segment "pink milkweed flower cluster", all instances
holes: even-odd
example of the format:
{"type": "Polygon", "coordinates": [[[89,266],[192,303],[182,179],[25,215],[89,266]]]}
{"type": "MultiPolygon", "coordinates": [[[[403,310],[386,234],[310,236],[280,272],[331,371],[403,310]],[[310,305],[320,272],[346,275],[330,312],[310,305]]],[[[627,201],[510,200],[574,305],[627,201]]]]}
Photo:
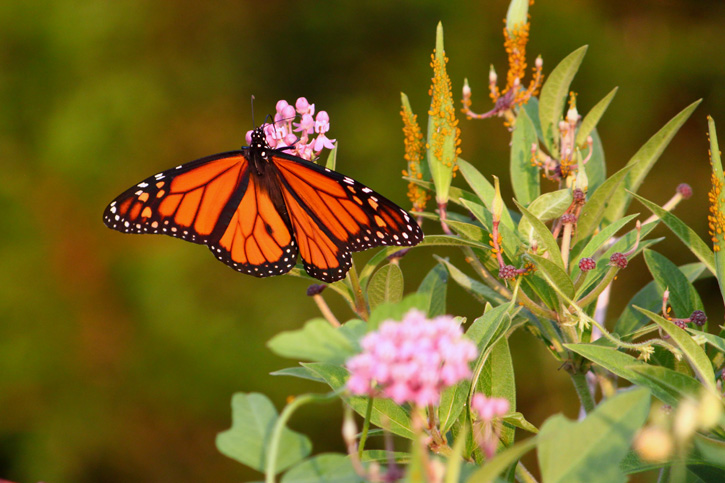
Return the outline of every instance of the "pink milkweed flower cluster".
{"type": "Polygon", "coordinates": [[[451,316],[440,316],[428,321],[423,312],[413,309],[406,314],[401,322],[384,321],[377,330],[368,334],[361,341],[363,352],[348,360],[346,366],[351,374],[346,386],[353,394],[389,397],[399,404],[407,402],[421,406],[438,404],[442,390],[470,376],[469,362],[477,358],[477,348],[473,342],[464,338],[462,329],[451,316]]]}
{"type": "MultiPolygon", "coordinates": [[[[298,156],[310,161],[318,157],[324,148],[334,149],[334,139],[329,139],[326,134],[330,128],[330,119],[326,111],[319,111],[315,116],[315,105],[308,102],[306,98],[301,97],[296,100],[294,107],[285,100],[279,100],[276,105],[276,112],[273,123],[265,123],[263,127],[268,144],[275,149],[280,149],[290,146],[284,152],[298,156]],[[292,122],[300,116],[300,123],[292,122]],[[315,138],[310,137],[317,134],[315,138]]],[[[246,133],[247,144],[251,143],[251,130],[246,133]]]]}
{"type": "Polygon", "coordinates": [[[474,424],[474,438],[488,459],[495,455],[501,432],[501,422],[494,423],[495,418],[504,416],[510,410],[510,404],[508,400],[503,398],[488,397],[481,393],[476,393],[471,400],[471,407],[477,415],[476,424],[474,424]]]}

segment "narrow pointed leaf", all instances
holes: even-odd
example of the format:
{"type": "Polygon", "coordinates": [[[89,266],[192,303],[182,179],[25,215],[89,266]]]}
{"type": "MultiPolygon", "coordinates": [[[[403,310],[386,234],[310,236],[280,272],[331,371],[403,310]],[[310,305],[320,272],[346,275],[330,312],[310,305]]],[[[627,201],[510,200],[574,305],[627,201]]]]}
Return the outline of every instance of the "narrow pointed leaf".
{"type": "Polygon", "coordinates": [[[659,217],[664,224],[679,238],[701,262],[705,264],[712,273],[715,273],[715,257],[713,252],[701,238],[688,226],[675,215],[663,209],[654,203],[638,195],[634,194],[632,195],[654,214],[659,217]]]}
{"type": "Polygon", "coordinates": [[[674,312],[671,316],[681,318],[687,318],[695,310],[703,310],[702,302],[697,291],[675,264],[659,253],[649,250],[644,250],[644,260],[658,288],[659,295],[662,296],[668,287],[670,291],[670,295],[669,302],[674,312]]]}
{"type": "Polygon", "coordinates": [[[432,268],[421,283],[417,292],[424,295],[428,301],[426,310],[428,317],[433,317],[446,314],[446,298],[448,275],[447,269],[443,266],[439,264],[432,268]]]}
{"type": "Polygon", "coordinates": [[[593,152],[591,157],[585,166],[585,170],[588,180],[588,192],[593,193],[606,179],[607,171],[604,152],[601,140],[596,128],[591,133],[593,140],[593,152]]]}
{"type": "Polygon", "coordinates": [[[516,204],[531,227],[531,231],[522,235],[526,237],[533,237],[538,243],[539,249],[539,253],[548,253],[549,260],[563,269],[564,265],[558,245],[551,232],[547,226],[540,220],[525,208],[518,203],[516,204]]]}
{"type": "Polygon", "coordinates": [[[575,140],[575,145],[580,147],[585,145],[588,137],[592,132],[596,126],[617,92],[618,87],[615,87],[587,113],[584,117],[578,129],[575,140]]]}
{"type": "MultiPolygon", "coordinates": [[[[458,163],[460,172],[466,181],[490,212],[492,209],[492,205],[495,194],[494,187],[473,165],[459,158],[458,163]]],[[[509,228],[513,230],[515,226],[507,209],[504,207],[501,222],[509,228]]]]}
{"type": "Polygon", "coordinates": [[[448,260],[438,257],[435,258],[446,267],[452,279],[481,303],[491,302],[497,305],[507,301],[504,297],[482,283],[470,277],[452,264],[448,260]]]}
{"type": "Polygon", "coordinates": [[[318,362],[341,363],[359,351],[359,348],[346,337],[339,328],[332,327],[329,322],[321,318],[316,318],[307,322],[301,329],[283,332],[273,337],[266,345],[279,356],[294,359],[318,362]]]}
{"type": "Polygon", "coordinates": [[[525,206],[538,197],[540,193],[540,177],[538,168],[531,163],[531,151],[532,145],[537,143],[537,135],[533,123],[524,110],[521,110],[516,120],[512,137],[510,164],[511,181],[514,193],[518,201],[525,206]]]}
{"type": "Polygon", "coordinates": [[[635,433],[645,422],[648,416],[650,401],[650,393],[643,388],[621,393],[608,399],[602,403],[582,421],[576,422],[567,419],[562,415],[556,415],[548,419],[542,426],[538,437],[538,454],[543,481],[549,483],[572,482],[625,482],[625,477],[619,468],[619,464],[627,454],[635,433]]]}
{"type": "Polygon", "coordinates": [[[538,269],[539,269],[548,276],[549,281],[571,301],[574,297],[575,291],[571,279],[564,269],[548,259],[532,254],[527,254],[526,257],[532,260],[538,269]]]}
{"type": "MultiPolygon", "coordinates": [[[[572,195],[570,190],[566,189],[550,192],[542,195],[535,199],[527,208],[530,213],[543,222],[547,222],[561,216],[572,203],[572,195]]],[[[520,233],[529,233],[532,228],[526,217],[521,217],[518,228],[520,233]]]]}
{"type": "Polygon", "coordinates": [[[574,244],[592,234],[603,220],[607,206],[616,190],[621,186],[631,167],[625,167],[608,178],[603,184],[598,187],[587,201],[582,210],[577,223],[577,229],[574,244]]]}
{"type": "Polygon", "coordinates": [[[504,471],[523,457],[527,453],[536,447],[537,437],[533,437],[526,440],[519,442],[494,456],[491,460],[489,460],[466,480],[467,483],[491,483],[501,481],[500,476],[504,471]]]}
{"type": "Polygon", "coordinates": [[[543,85],[539,99],[539,116],[545,144],[554,157],[558,157],[558,124],[562,114],[571,83],[586,53],[588,46],[585,45],[571,53],[556,66],[543,85]]]}
{"type": "Polygon", "coordinates": [[[638,307],[637,309],[646,315],[671,337],[671,338],[682,351],[688,361],[701,381],[711,389],[715,391],[715,374],[711,363],[703,349],[695,342],[690,334],[657,314],[638,307]]]}
{"type": "Polygon", "coordinates": [[[631,196],[627,191],[636,193],[647,175],[671,140],[701,101],[698,100],[681,111],[643,145],[628,162],[626,166],[631,168],[625,181],[612,196],[605,213],[605,218],[610,221],[620,218],[626,210],[631,200],[631,196]]]}
{"type": "Polygon", "coordinates": [[[363,479],[356,473],[349,456],[341,454],[328,453],[317,455],[297,465],[284,474],[280,483],[352,483],[363,482],[363,479]]]}
{"type": "Polygon", "coordinates": [[[641,374],[656,383],[670,391],[677,393],[681,397],[690,397],[694,398],[698,397],[703,387],[701,383],[692,377],[665,367],[646,364],[642,365],[631,366],[630,369],[641,374]]]}

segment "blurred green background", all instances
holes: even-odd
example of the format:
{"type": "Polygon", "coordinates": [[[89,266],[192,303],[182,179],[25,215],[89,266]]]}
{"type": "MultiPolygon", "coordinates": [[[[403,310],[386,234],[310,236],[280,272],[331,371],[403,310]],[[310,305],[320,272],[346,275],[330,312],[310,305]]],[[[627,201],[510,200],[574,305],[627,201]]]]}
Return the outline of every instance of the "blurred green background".
{"type": "MultiPolygon", "coordinates": [[[[230,397],[234,391],[264,391],[281,407],[287,396],[323,387],[267,375],[290,363],[271,355],[264,343],[281,330],[296,328],[318,312],[305,293],[307,282],[289,277],[257,279],[236,273],[214,260],[205,248],[164,237],[127,236],[105,229],[100,216],[106,204],[128,186],[160,170],[212,153],[238,148],[252,123],[248,100],[256,95],[257,122],[274,110],[275,101],[303,96],[329,112],[339,145],[338,168],[406,206],[399,94],[405,90],[423,121],[428,104],[429,64],[436,22],[443,20],[450,73],[457,100],[464,76],[472,83],[475,111],[490,109],[486,89],[489,63],[506,72],[501,32],[508,1],[255,2],[10,0],[0,4],[0,225],[0,477],[25,482],[235,481],[260,477],[215,450],[214,435],[230,425],[230,397]]],[[[584,43],[591,46],[573,86],[583,113],[615,86],[621,89],[599,127],[611,173],[623,165],[645,140],[681,109],[700,97],[705,100],[668,149],[640,193],[663,204],[681,181],[692,184],[696,194],[676,211],[705,238],[709,173],[705,116],[712,113],[725,133],[725,7],[721,1],[540,0],[533,6],[529,60],[542,53],[546,73],[567,54],[584,43]]],[[[517,333],[512,341],[518,380],[518,406],[535,425],[559,410],[575,417],[578,403],[567,377],[531,337],[517,333]]],[[[506,175],[509,135],[499,120],[461,121],[463,157],[487,174],[506,175]]],[[[291,425],[313,437],[316,452],[341,450],[339,407],[303,410],[291,425]]],[[[616,317],[631,294],[649,281],[645,266],[638,260],[616,280],[610,318],[616,317]]],[[[434,263],[432,249],[413,250],[401,263],[411,292],[434,263]]],[[[448,311],[473,318],[482,311],[461,289],[450,287],[448,311]]],[[[652,235],[670,237],[655,248],[679,264],[695,260],[663,227],[652,235]]],[[[714,326],[724,318],[713,280],[697,283],[714,326]]],[[[326,296],[341,320],[353,315],[330,291],[326,296]]],[[[461,263],[458,251],[436,251],[461,263]]],[[[356,255],[359,264],[370,255],[356,255]]]]}

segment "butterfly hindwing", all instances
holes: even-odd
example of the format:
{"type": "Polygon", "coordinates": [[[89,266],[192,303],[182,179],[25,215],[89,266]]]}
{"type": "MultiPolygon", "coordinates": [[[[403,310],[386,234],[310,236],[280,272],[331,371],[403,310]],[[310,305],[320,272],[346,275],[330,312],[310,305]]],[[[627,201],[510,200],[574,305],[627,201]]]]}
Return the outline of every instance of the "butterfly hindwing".
{"type": "Polygon", "coordinates": [[[265,277],[287,273],[295,264],[297,259],[297,246],[285,216],[280,213],[265,185],[249,173],[242,182],[244,194],[238,204],[232,207],[233,212],[218,241],[209,244],[209,248],[219,260],[238,271],[260,277],[265,277]]]}
{"type": "Polygon", "coordinates": [[[382,245],[413,246],[422,240],[423,234],[416,222],[410,218],[409,214],[387,199],[366,186],[344,175],[293,156],[275,153],[272,160],[279,173],[292,223],[306,270],[311,275],[324,281],[334,281],[343,278],[351,265],[350,252],[359,251],[382,245]]]}

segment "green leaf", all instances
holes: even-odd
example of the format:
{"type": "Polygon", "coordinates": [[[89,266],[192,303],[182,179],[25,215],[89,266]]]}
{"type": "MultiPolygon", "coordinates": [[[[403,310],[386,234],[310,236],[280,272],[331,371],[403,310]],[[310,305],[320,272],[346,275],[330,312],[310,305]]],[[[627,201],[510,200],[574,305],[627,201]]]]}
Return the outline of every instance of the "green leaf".
{"type": "Polygon", "coordinates": [[[651,250],[645,250],[643,253],[645,262],[657,286],[660,297],[663,295],[665,290],[669,287],[670,293],[669,302],[675,313],[670,316],[681,318],[687,318],[695,310],[703,310],[702,302],[697,292],[694,287],[676,265],[662,255],[651,250]]]}
{"type": "Polygon", "coordinates": [[[585,170],[588,180],[588,192],[593,193],[606,179],[606,172],[607,174],[604,151],[601,140],[596,128],[590,133],[593,139],[592,154],[585,166],[585,170]]]}
{"type": "Polygon", "coordinates": [[[650,400],[650,391],[638,389],[618,394],[602,403],[581,422],[570,421],[560,414],[550,418],[544,423],[538,436],[538,454],[543,481],[548,483],[571,482],[624,482],[625,478],[618,465],[626,456],[635,433],[645,422],[648,415],[650,400]]]}
{"type": "MultiPolygon", "coordinates": [[[[415,247],[436,246],[468,246],[485,250],[489,250],[490,246],[486,244],[469,240],[462,239],[458,237],[447,235],[427,235],[422,242],[421,242],[415,247]]],[[[393,253],[401,249],[405,249],[408,247],[394,247],[398,250],[394,250],[393,253]]]]}
{"type": "Polygon", "coordinates": [[[535,128],[537,134],[537,138],[543,142],[543,135],[539,115],[539,100],[535,97],[531,97],[527,103],[522,106],[522,109],[526,111],[527,115],[532,122],[535,128]]]}
{"type": "MultiPolygon", "coordinates": [[[[265,395],[256,393],[236,393],[232,399],[232,424],[231,428],[218,434],[216,440],[216,446],[221,453],[246,465],[260,472],[264,472],[267,449],[278,414],[273,404],[265,395]]],[[[311,450],[311,443],[307,437],[301,434],[285,428],[280,439],[278,455],[275,468],[281,471],[293,465],[307,456],[311,450]]]]}
{"type": "Polygon", "coordinates": [[[558,135],[558,124],[562,116],[563,110],[570,85],[586,53],[588,46],[585,45],[571,53],[559,63],[549,75],[542,88],[539,98],[539,114],[545,145],[555,158],[559,156],[558,135]]]}
{"type": "MultiPolygon", "coordinates": [[[[615,326],[614,331],[622,335],[624,340],[630,340],[625,336],[636,331],[645,325],[648,319],[645,315],[635,310],[632,306],[642,307],[652,311],[656,310],[661,307],[662,301],[662,296],[653,280],[635,294],[626,305],[615,326]]],[[[679,267],[680,271],[685,275],[688,281],[693,282],[707,269],[703,263],[693,263],[685,265],[679,267]]]]}
{"type": "Polygon", "coordinates": [[[441,433],[444,434],[449,430],[458,419],[467,402],[471,384],[469,380],[463,380],[454,386],[448,387],[442,391],[440,403],[438,407],[438,416],[441,433]]]}
{"type": "MultiPolygon", "coordinates": [[[[476,383],[474,393],[482,392],[489,397],[498,397],[507,399],[510,404],[510,410],[515,411],[516,393],[514,370],[507,338],[502,336],[492,347],[476,383]]],[[[515,430],[514,426],[504,423],[501,430],[500,439],[503,446],[509,446],[513,444],[515,430]]]]}
{"type": "Polygon", "coordinates": [[[325,164],[325,167],[329,169],[334,171],[336,168],[336,161],[339,143],[339,141],[334,142],[334,148],[330,151],[325,164]]]}
{"type": "Polygon", "coordinates": [[[436,259],[445,266],[451,275],[452,279],[481,303],[491,302],[498,305],[506,301],[504,297],[482,283],[470,277],[453,265],[447,260],[436,256],[436,259]]]}
{"type": "Polygon", "coordinates": [[[522,413],[518,412],[510,413],[503,417],[503,421],[507,424],[524,430],[535,434],[539,432],[538,428],[536,428],[533,424],[526,420],[522,413]]]}
{"type": "Polygon", "coordinates": [[[368,299],[371,309],[373,309],[383,303],[390,302],[394,303],[402,300],[404,285],[402,272],[399,266],[391,263],[380,268],[371,278],[368,288],[368,299]]]}
{"type": "Polygon", "coordinates": [[[325,319],[318,318],[308,321],[301,329],[283,332],[273,337],[266,345],[276,354],[287,358],[320,362],[341,363],[359,351],[358,347],[349,340],[340,330],[333,327],[325,319]]]}
{"type": "Polygon", "coordinates": [[[632,194],[635,198],[662,220],[662,221],[681,240],[700,261],[706,265],[708,269],[714,274],[715,272],[715,257],[713,252],[701,238],[688,226],[673,214],[663,209],[654,203],[638,195],[632,194]]]}
{"type": "MultiPolygon", "coordinates": [[[[546,222],[559,217],[563,214],[571,204],[572,200],[571,190],[565,189],[546,193],[535,199],[527,208],[529,212],[542,222],[546,222]]],[[[519,233],[526,235],[532,233],[533,229],[527,217],[523,216],[519,222],[518,229],[519,233]]]]}
{"type": "Polygon", "coordinates": [[[721,352],[725,353],[725,339],[722,338],[713,334],[697,330],[687,328],[688,332],[692,335],[695,336],[695,335],[703,337],[706,341],[709,344],[721,352]]]}
{"type": "Polygon", "coordinates": [[[450,218],[446,220],[447,225],[457,233],[465,238],[476,242],[485,243],[489,238],[489,232],[480,226],[476,224],[454,220],[450,218]]]}
{"type": "Polygon", "coordinates": [[[531,231],[522,234],[529,239],[534,238],[537,242],[539,249],[538,254],[548,253],[548,257],[551,262],[563,269],[564,265],[558,245],[551,232],[546,225],[528,210],[518,203],[516,204],[531,227],[531,231]]]}
{"type": "Polygon", "coordinates": [[[480,317],[474,320],[465,333],[466,337],[476,343],[479,353],[483,353],[495,343],[508,329],[510,325],[510,319],[511,301],[488,310],[480,317]]]}
{"type": "Polygon", "coordinates": [[[618,88],[617,86],[611,91],[591,109],[583,119],[578,129],[575,140],[575,146],[583,146],[587,143],[587,138],[595,128],[617,92],[618,88]]]}
{"type": "Polygon", "coordinates": [[[540,178],[538,168],[531,163],[531,152],[532,144],[536,144],[537,136],[535,128],[525,110],[521,110],[514,126],[511,143],[510,168],[511,181],[514,193],[519,202],[526,206],[540,195],[540,178]]]}
{"type": "Polygon", "coordinates": [[[346,455],[331,453],[323,453],[304,461],[291,469],[282,477],[281,483],[353,483],[365,481],[357,475],[349,457],[346,455]]]}
{"type": "Polygon", "coordinates": [[[536,446],[537,441],[537,437],[533,437],[516,444],[499,453],[489,460],[479,469],[468,478],[466,483],[487,483],[500,481],[499,476],[503,472],[536,446]]]}
{"type": "MultiPolygon", "coordinates": [[[[458,162],[459,170],[466,181],[489,211],[491,211],[495,192],[493,185],[471,164],[459,157],[458,162]]],[[[512,230],[516,227],[515,226],[508,210],[504,208],[500,222],[512,230]]]]}
{"type": "Polygon", "coordinates": [[[276,371],[270,373],[270,375],[277,376],[288,376],[295,377],[303,379],[312,380],[318,382],[325,382],[324,380],[304,367],[298,366],[300,367],[292,367],[286,368],[276,371]]]}
{"type": "Polygon", "coordinates": [[[634,366],[647,365],[647,364],[629,355],[619,351],[611,347],[607,347],[597,344],[565,344],[566,348],[578,354],[595,363],[618,376],[623,378],[637,385],[644,387],[649,388],[656,397],[666,404],[676,406],[679,400],[676,394],[668,389],[661,386],[650,379],[637,372],[632,369],[634,366]]]}
{"type": "Polygon", "coordinates": [[[344,335],[339,328],[334,328],[325,319],[318,318],[308,321],[301,329],[283,332],[273,337],[266,345],[276,354],[287,358],[319,362],[342,363],[347,359],[358,352],[359,348],[344,335]]]}
{"type": "MultiPolygon", "coordinates": [[[[373,403],[371,422],[377,426],[388,430],[392,433],[410,439],[415,439],[415,434],[412,429],[410,416],[409,412],[389,399],[376,398],[373,403]]],[[[322,363],[302,363],[302,365],[323,378],[333,390],[337,391],[342,389],[350,375],[347,370],[337,365],[322,363]]],[[[368,403],[368,397],[354,396],[344,398],[354,411],[364,417],[368,403]]]]}
{"type": "Polygon", "coordinates": [[[646,364],[642,364],[629,367],[634,371],[639,373],[671,392],[677,393],[681,397],[687,396],[690,397],[698,397],[703,387],[701,383],[688,375],[673,370],[665,367],[646,364]]]}
{"type": "Polygon", "coordinates": [[[622,217],[632,199],[628,191],[636,193],[645,178],[671,140],[701,101],[698,100],[683,110],[673,118],[644,144],[627,163],[626,167],[631,168],[625,182],[612,195],[604,216],[607,220],[612,221],[622,217]]]}
{"type": "Polygon", "coordinates": [[[578,220],[576,234],[574,241],[576,243],[592,234],[596,229],[604,217],[605,210],[613,194],[623,182],[631,167],[625,167],[611,176],[595,190],[591,197],[587,201],[582,210],[578,220]]]}
{"type": "Polygon", "coordinates": [[[636,308],[641,312],[658,325],[667,333],[679,348],[680,348],[700,380],[710,389],[715,390],[715,375],[711,363],[703,349],[693,340],[691,335],[657,314],[641,308],[636,308]]]}
{"type": "Polygon", "coordinates": [[[443,266],[439,264],[431,269],[421,283],[417,292],[424,295],[428,300],[426,313],[428,317],[433,317],[446,314],[446,293],[448,277],[448,270],[443,266]]]}
{"type": "MultiPolygon", "coordinates": [[[[695,446],[696,452],[703,462],[713,465],[722,469],[725,469],[725,442],[707,437],[697,433],[693,439],[695,446]]],[[[714,482],[719,480],[710,480],[714,482]]]]}
{"type": "Polygon", "coordinates": [[[371,312],[368,322],[368,326],[369,330],[376,330],[381,322],[388,320],[400,321],[407,312],[414,308],[423,311],[427,310],[428,304],[425,294],[414,293],[406,296],[402,301],[395,303],[384,303],[374,308],[371,312]]]}
{"type": "Polygon", "coordinates": [[[564,269],[548,259],[532,254],[527,254],[526,258],[530,259],[543,273],[547,275],[550,282],[553,286],[559,289],[569,300],[573,300],[574,296],[574,286],[569,276],[564,269]]]}

